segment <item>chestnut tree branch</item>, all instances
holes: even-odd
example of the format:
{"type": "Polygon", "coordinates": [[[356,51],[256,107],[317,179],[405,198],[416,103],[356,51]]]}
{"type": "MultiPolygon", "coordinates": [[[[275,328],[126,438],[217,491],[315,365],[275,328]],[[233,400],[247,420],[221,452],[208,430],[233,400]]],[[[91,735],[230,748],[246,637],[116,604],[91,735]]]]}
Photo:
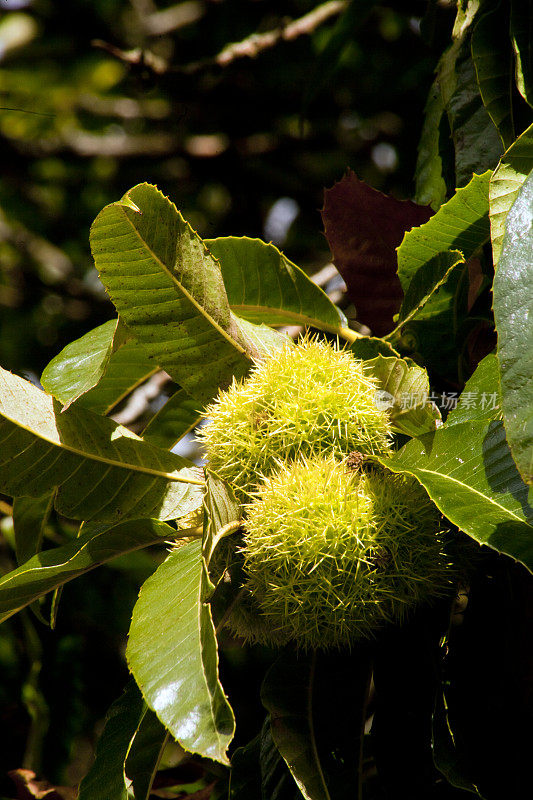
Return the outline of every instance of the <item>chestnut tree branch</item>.
{"type": "Polygon", "coordinates": [[[348,4],[347,0],[328,0],[296,20],[290,20],[270,31],[252,34],[241,41],[228,44],[216,56],[181,65],[169,65],[164,60],[147,50],[139,48],[126,51],[101,40],[92,41],[94,47],[104,50],[120,60],[133,66],[145,68],[159,75],[170,72],[177,72],[185,74],[193,74],[211,67],[225,67],[237,60],[245,57],[254,58],[283,41],[291,41],[303,35],[309,35],[329,19],[337,16],[345,10],[348,4]]]}

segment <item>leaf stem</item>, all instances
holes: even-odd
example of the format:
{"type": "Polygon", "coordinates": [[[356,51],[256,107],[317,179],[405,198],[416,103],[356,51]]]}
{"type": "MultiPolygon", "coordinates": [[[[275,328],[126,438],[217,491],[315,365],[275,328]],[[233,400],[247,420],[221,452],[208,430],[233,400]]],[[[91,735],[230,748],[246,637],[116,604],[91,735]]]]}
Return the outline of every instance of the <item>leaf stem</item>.
{"type": "Polygon", "coordinates": [[[172,480],[178,482],[191,484],[201,486],[205,486],[205,481],[200,479],[187,478],[183,477],[172,477],[172,480]]]}
{"type": "Polygon", "coordinates": [[[341,337],[352,343],[358,340],[358,339],[365,338],[365,335],[355,331],[349,328],[341,327],[335,330],[341,337]]]}

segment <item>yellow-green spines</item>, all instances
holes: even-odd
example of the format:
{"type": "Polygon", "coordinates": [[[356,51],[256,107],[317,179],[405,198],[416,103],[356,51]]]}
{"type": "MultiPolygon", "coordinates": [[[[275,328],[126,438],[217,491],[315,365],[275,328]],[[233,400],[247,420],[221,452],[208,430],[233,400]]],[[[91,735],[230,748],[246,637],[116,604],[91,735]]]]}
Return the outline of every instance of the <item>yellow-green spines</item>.
{"type": "Polygon", "coordinates": [[[327,458],[300,459],[284,466],[264,482],[247,508],[242,556],[247,597],[244,605],[230,624],[238,633],[254,641],[276,644],[292,641],[299,648],[327,648],[349,646],[358,639],[373,637],[384,624],[401,622],[413,606],[448,591],[452,578],[452,569],[442,547],[438,513],[425,492],[414,479],[382,471],[353,473],[331,456],[327,458]]]}
{"type": "Polygon", "coordinates": [[[256,365],[249,377],[241,383],[235,382],[205,411],[209,421],[201,433],[207,452],[210,469],[230,483],[240,498],[246,500],[264,475],[268,475],[280,461],[316,454],[333,455],[340,459],[354,449],[368,455],[389,452],[391,432],[387,413],[377,407],[375,402],[376,382],[366,372],[362,361],[355,359],[351,354],[323,341],[308,339],[297,346],[287,345],[256,365]]]}

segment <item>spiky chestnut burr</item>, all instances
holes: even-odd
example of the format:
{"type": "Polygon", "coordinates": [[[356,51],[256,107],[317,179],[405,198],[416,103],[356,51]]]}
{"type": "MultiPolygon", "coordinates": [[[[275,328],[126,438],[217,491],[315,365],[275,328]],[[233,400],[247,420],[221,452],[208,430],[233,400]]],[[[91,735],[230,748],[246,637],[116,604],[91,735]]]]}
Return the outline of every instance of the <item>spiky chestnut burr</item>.
{"type": "Polygon", "coordinates": [[[385,453],[390,450],[391,429],[387,413],[377,407],[374,400],[377,384],[366,372],[363,362],[330,343],[314,339],[307,339],[295,346],[288,344],[268,358],[256,364],[249,377],[240,383],[235,382],[206,409],[206,416],[209,421],[200,434],[206,449],[210,469],[230,484],[241,501],[246,501],[257,486],[261,476],[268,475],[280,459],[287,460],[315,454],[333,455],[340,459],[352,451],[368,454],[385,453]]]}
{"type": "Polygon", "coordinates": [[[356,640],[373,637],[386,623],[401,623],[414,607],[450,591],[454,575],[453,569],[444,551],[438,511],[416,480],[380,469],[355,472],[330,457],[299,458],[295,463],[281,464],[277,472],[263,482],[246,508],[245,535],[239,552],[231,552],[231,541],[227,542],[226,558],[242,558],[244,600],[227,622],[236,633],[252,641],[278,645],[291,641],[301,649],[350,647],[356,640]]]}

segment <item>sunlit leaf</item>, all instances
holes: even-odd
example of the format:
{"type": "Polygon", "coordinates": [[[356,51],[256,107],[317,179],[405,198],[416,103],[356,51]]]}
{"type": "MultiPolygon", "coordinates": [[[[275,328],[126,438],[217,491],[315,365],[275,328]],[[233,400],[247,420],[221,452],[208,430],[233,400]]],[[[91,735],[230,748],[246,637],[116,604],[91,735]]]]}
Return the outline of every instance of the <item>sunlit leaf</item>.
{"type": "Polygon", "coordinates": [[[458,190],[454,196],[438,210],[428,222],[406,233],[398,250],[398,273],[405,295],[399,315],[400,322],[405,321],[441,286],[454,266],[469,259],[488,239],[490,234],[488,193],[491,172],[487,171],[482,175],[474,175],[468,185],[458,190]]]}
{"type": "Polygon", "coordinates": [[[387,409],[394,430],[412,436],[419,436],[430,431],[436,430],[441,421],[440,413],[434,404],[429,400],[430,392],[428,376],[426,370],[401,358],[385,357],[380,355],[366,363],[367,369],[377,379],[380,389],[376,396],[376,402],[381,407],[387,409]]]}
{"type": "Polygon", "coordinates": [[[364,359],[372,359],[379,355],[386,357],[400,357],[400,355],[392,346],[388,341],[375,337],[361,337],[351,344],[348,350],[357,358],[364,359]]]}
{"type": "Polygon", "coordinates": [[[500,257],[507,215],[516,199],[520,188],[533,168],[533,124],[523,132],[503,155],[500,162],[491,179],[489,193],[490,207],[491,234],[494,264],[497,265],[500,257]]]}
{"type": "Polygon", "coordinates": [[[252,354],[230,311],[218,262],[211,255],[203,242],[168,199],[154,185],[140,184],[126,193],[121,201],[105,206],[91,227],[91,247],[102,282],[128,328],[145,349],[147,354],[193,396],[204,401],[209,401],[221,385],[227,387],[233,376],[242,377],[249,368],[252,354]]]}
{"type": "Polygon", "coordinates": [[[522,480],[513,461],[502,422],[478,420],[444,427],[435,432],[410,441],[390,459],[378,459],[394,472],[404,472],[414,475],[425,488],[441,512],[453,523],[480,543],[485,544],[520,561],[533,571],[533,493],[522,480]]]}
{"type": "Polygon", "coordinates": [[[458,249],[440,252],[433,256],[419,268],[416,274],[411,281],[405,295],[398,317],[398,328],[391,334],[392,338],[405,324],[418,317],[426,305],[446,283],[452,271],[458,266],[464,263],[464,257],[458,249]]]}
{"type": "Polygon", "coordinates": [[[460,396],[459,402],[456,408],[450,412],[446,420],[446,427],[459,423],[480,420],[491,421],[501,419],[501,398],[498,363],[496,353],[491,353],[480,362],[472,376],[467,382],[460,396]]]}
{"type": "Polygon", "coordinates": [[[273,325],[307,325],[335,332],[348,325],[345,316],[329,299],[323,290],[314,284],[301,269],[286,258],[274,245],[246,237],[225,237],[204,240],[213,257],[219,260],[230,307],[238,316],[255,323],[273,325]]]}
{"type": "Polygon", "coordinates": [[[23,495],[38,497],[58,487],[55,502],[56,509],[69,518],[112,522],[146,515],[166,520],[183,516],[198,507],[201,502],[201,479],[198,473],[186,460],[143,442],[134,434],[110,420],[74,405],[62,413],[60,404],[28,382],[4,370],[0,370],[0,489],[13,497],[23,495]]]}
{"type": "Polygon", "coordinates": [[[42,373],[41,382],[44,389],[67,407],[76,400],[96,385],[104,374],[113,350],[113,341],[117,328],[118,320],[111,320],[90,331],[79,339],[70,343],[55,357],[49,363],[42,373]]]}
{"type": "Polygon", "coordinates": [[[262,358],[267,357],[280,348],[293,342],[288,335],[264,324],[255,324],[246,319],[235,316],[234,319],[235,325],[247,342],[251,352],[255,353],[255,358],[262,358]]]}
{"type": "Polygon", "coordinates": [[[119,349],[111,354],[107,367],[98,384],[79,398],[78,403],[84,407],[98,414],[108,414],[116,408],[130,393],[154,374],[159,368],[150,361],[140,345],[134,340],[130,340],[119,349]]]}
{"type": "Polygon", "coordinates": [[[218,656],[214,629],[209,607],[205,601],[208,592],[200,542],[194,541],[174,550],[143,586],[133,612],[127,651],[128,663],[148,705],[185,750],[228,764],[226,751],[234,732],[233,714],[218,679],[218,656]]]}
{"type": "Polygon", "coordinates": [[[65,545],[37,553],[28,561],[16,569],[3,576],[0,580],[0,621],[6,619],[17,611],[48,592],[114,558],[150,545],[175,538],[177,534],[175,529],[164,523],[146,519],[126,522],[96,531],[89,529],[77,538],[65,545]]]}
{"type": "Polygon", "coordinates": [[[41,383],[45,390],[63,404],[65,410],[75,401],[96,413],[107,414],[130,391],[154,371],[153,365],[119,320],[110,320],[67,345],[45,368],[41,377],[41,383]]]}
{"type": "Polygon", "coordinates": [[[505,234],[499,263],[494,282],[494,312],[498,335],[498,359],[500,367],[504,423],[513,457],[524,480],[528,483],[533,483],[533,254],[533,171],[521,187],[507,218],[505,234]]]}

